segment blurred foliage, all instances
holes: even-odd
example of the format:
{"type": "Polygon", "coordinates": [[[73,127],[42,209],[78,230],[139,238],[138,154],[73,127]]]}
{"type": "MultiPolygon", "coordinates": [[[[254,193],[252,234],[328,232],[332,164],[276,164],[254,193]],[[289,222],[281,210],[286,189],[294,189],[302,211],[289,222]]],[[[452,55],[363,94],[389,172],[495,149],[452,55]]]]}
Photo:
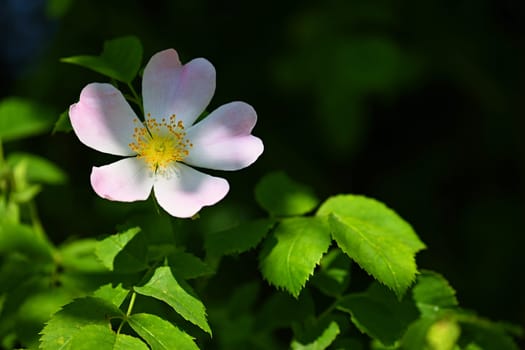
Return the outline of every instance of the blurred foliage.
{"type": "MultiPolygon", "coordinates": [[[[199,224],[205,233],[210,227],[228,229],[259,212],[254,199],[251,206],[243,202],[266,169],[282,169],[292,177],[310,185],[321,198],[341,192],[363,193],[386,202],[408,220],[430,248],[418,256],[418,263],[444,273],[457,290],[463,306],[475,309],[486,316],[525,324],[525,280],[522,253],[525,242],[521,221],[525,210],[525,152],[523,115],[525,40],[525,4],[519,0],[415,1],[360,0],[229,2],[206,1],[72,0],[0,0],[0,99],[18,96],[31,100],[41,108],[44,128],[48,128],[48,111],[57,115],[78,99],[81,88],[88,82],[106,80],[97,73],[59,62],[59,58],[85,54],[98,55],[105,40],[133,34],[142,40],[145,57],[170,46],[179,50],[182,60],[201,56],[210,59],[218,70],[217,90],[210,109],[236,98],[251,103],[257,111],[260,118],[255,133],[265,141],[266,151],[254,167],[227,176],[233,185],[227,201],[212,209],[206,209],[199,224]]],[[[69,175],[69,187],[44,188],[37,198],[42,220],[56,243],[73,236],[90,237],[99,232],[113,232],[114,222],[126,222],[131,213],[145,207],[144,203],[123,204],[107,202],[95,196],[89,186],[90,166],[107,163],[109,158],[86,149],[72,134],[58,133],[5,144],[6,155],[12,150],[29,152],[48,159],[69,175]]],[[[250,326],[248,320],[230,319],[223,327],[250,326]]]]}

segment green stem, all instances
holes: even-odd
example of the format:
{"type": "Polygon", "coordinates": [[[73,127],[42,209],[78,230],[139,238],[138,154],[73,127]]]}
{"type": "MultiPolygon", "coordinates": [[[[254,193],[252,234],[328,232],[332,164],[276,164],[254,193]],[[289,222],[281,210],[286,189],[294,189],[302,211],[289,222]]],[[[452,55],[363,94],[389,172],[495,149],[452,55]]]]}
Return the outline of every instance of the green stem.
{"type": "Polygon", "coordinates": [[[129,99],[132,101],[136,103],[140,109],[140,110],[142,113],[142,115],[144,115],[144,111],[140,96],[137,93],[131,83],[127,83],[127,85],[131,92],[133,96],[133,99],[129,99]]]}
{"type": "Polygon", "coordinates": [[[33,199],[28,204],[29,209],[30,213],[30,216],[33,228],[37,234],[43,238],[46,238],[45,232],[43,226],[39,217],[36,205],[33,199]]]}
{"type": "Polygon", "coordinates": [[[133,309],[136,297],[137,294],[134,292],[132,292],[130,300],[126,314],[126,316],[122,321],[119,326],[117,330],[117,334],[120,334],[120,332],[127,319],[131,314],[132,310],[133,309]]]}

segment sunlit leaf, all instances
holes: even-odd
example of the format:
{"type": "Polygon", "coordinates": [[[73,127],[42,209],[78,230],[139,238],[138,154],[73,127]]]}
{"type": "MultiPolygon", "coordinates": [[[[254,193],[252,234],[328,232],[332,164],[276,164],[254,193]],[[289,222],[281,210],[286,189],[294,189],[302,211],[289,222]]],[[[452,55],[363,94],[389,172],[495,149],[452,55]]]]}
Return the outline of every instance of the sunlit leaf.
{"type": "Polygon", "coordinates": [[[120,81],[130,83],[136,76],[141,64],[142,58],[142,46],[140,40],[133,36],[127,36],[106,41],[102,53],[98,56],[82,55],[63,58],[60,60],[63,62],[75,64],[79,65],[120,81]]]}
{"type": "Polygon", "coordinates": [[[47,159],[36,155],[18,152],[12,152],[7,158],[7,163],[14,167],[18,164],[25,163],[26,169],[26,181],[33,182],[51,184],[64,184],[67,180],[67,174],[56,165],[47,159]]]}
{"type": "Polygon", "coordinates": [[[418,316],[417,308],[409,298],[399,301],[395,294],[383,286],[377,283],[373,283],[365,292],[349,294],[340,299],[337,305],[337,309],[350,313],[352,321],[361,331],[367,334],[371,337],[379,340],[386,345],[391,345],[402,338],[410,323],[416,320],[418,316]]]}
{"type": "Polygon", "coordinates": [[[19,139],[35,135],[48,131],[53,123],[54,112],[48,108],[30,100],[14,97],[10,97],[0,101],[0,140],[3,142],[19,139]]]}
{"type": "Polygon", "coordinates": [[[73,350],[91,350],[95,349],[120,350],[147,350],[149,349],[146,344],[139,339],[128,335],[114,333],[109,327],[100,325],[86,325],[81,328],[81,331],[76,333],[72,338],[70,348],[73,350]]]}
{"type": "Polygon", "coordinates": [[[206,318],[206,311],[202,302],[194,294],[188,286],[177,281],[171,272],[170,267],[166,266],[161,266],[156,269],[153,276],[144,286],[136,287],[134,289],[137,293],[155,298],[164,301],[186,320],[196,325],[211,335],[211,331],[206,318]]]}
{"type": "Polygon", "coordinates": [[[140,240],[135,238],[140,231],[140,228],[136,227],[127,230],[123,232],[112,235],[99,242],[96,249],[96,254],[100,261],[111,271],[130,272],[140,271],[147,268],[146,259],[146,255],[147,251],[145,246],[140,240]]]}
{"type": "Polygon", "coordinates": [[[80,239],[73,241],[69,241],[63,244],[59,248],[59,255],[62,266],[66,269],[77,271],[95,273],[107,271],[106,267],[98,260],[95,254],[95,250],[99,242],[94,239],[88,239],[80,239]]]}
{"type": "Polygon", "coordinates": [[[255,189],[255,196],[257,201],[261,207],[274,216],[291,216],[304,214],[314,209],[320,201],[318,199],[310,188],[291,179],[283,172],[275,172],[267,175],[260,180],[255,189]]]}
{"type": "Polygon", "coordinates": [[[444,308],[453,308],[457,306],[458,302],[455,295],[455,291],[444,277],[437,273],[430,271],[423,271],[421,275],[417,277],[417,282],[412,291],[413,297],[419,309],[423,315],[429,315],[438,313],[444,308]]]}
{"type": "Polygon", "coordinates": [[[131,292],[127,289],[123,288],[122,283],[115,286],[111,283],[109,283],[98,288],[93,294],[94,297],[100,298],[105,300],[109,302],[117,307],[121,306],[127,296],[131,292]]]}
{"type": "Polygon", "coordinates": [[[199,349],[192,339],[192,337],[169,322],[151,314],[139,313],[129,317],[128,321],[133,330],[148,343],[152,350],[170,350],[174,349],[181,350],[197,350],[199,349]]]}
{"type": "Polygon", "coordinates": [[[265,219],[261,219],[240,224],[239,226],[226,230],[207,234],[205,238],[205,247],[208,254],[215,256],[240,253],[247,251],[255,247],[266,235],[275,224],[275,220],[265,219]]]}
{"type": "Polygon", "coordinates": [[[283,220],[277,227],[271,236],[267,238],[260,256],[260,267],[264,278],[277,287],[281,287],[285,289],[294,296],[297,297],[308,279],[312,275],[315,268],[328,248],[331,242],[328,226],[325,221],[319,218],[305,217],[293,218],[283,220]]]}
{"type": "Polygon", "coordinates": [[[73,338],[82,332],[82,328],[86,326],[93,325],[103,326],[109,329],[109,317],[123,316],[122,312],[113,305],[103,299],[91,297],[86,297],[78,299],[65,306],[51,318],[42,331],[41,343],[40,347],[44,350],[53,350],[57,349],[66,350],[77,350],[71,346],[73,338]]]}
{"type": "Polygon", "coordinates": [[[402,296],[415,279],[417,271],[415,260],[415,254],[425,247],[409,224],[407,223],[393,211],[378,201],[361,196],[351,195],[339,195],[328,199],[320,208],[317,215],[329,218],[333,238],[345,253],[379,281],[393,290],[398,296],[402,296]]]}
{"type": "Polygon", "coordinates": [[[335,339],[340,332],[340,328],[336,322],[332,321],[320,336],[312,342],[307,344],[302,344],[296,340],[292,341],[291,346],[291,350],[323,350],[332,344],[335,339]]]}

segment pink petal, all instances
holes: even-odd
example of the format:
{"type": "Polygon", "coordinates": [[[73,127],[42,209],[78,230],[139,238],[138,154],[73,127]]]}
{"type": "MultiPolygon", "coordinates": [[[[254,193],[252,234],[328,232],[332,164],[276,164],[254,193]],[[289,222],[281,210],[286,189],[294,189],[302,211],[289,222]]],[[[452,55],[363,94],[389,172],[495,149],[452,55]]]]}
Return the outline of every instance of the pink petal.
{"type": "Polygon", "coordinates": [[[222,199],[227,193],[229,189],[229,183],[224,179],[211,176],[179,163],[177,166],[177,174],[169,178],[158,176],[154,186],[154,192],[160,206],[171,215],[176,217],[185,218],[191,217],[197,213],[204,206],[213,205],[222,199]]]}
{"type": "Polygon", "coordinates": [[[129,147],[129,143],[133,142],[133,136],[134,128],[138,125],[133,122],[134,120],[141,125],[134,112],[126,101],[120,91],[110,84],[96,83],[91,83],[85,87],[81,92],[79,102],[70,106],[69,113],[71,123],[76,134],[82,143],[96,150],[106,153],[117,155],[126,156],[135,154],[129,147]]]}
{"type": "Polygon", "coordinates": [[[187,130],[187,137],[193,144],[189,154],[185,159],[185,163],[199,167],[220,170],[236,170],[244,168],[251,164],[262,154],[264,147],[260,139],[250,134],[257,120],[256,111],[249,105],[242,102],[232,102],[218,108],[202,121],[187,130]]]}
{"type": "Polygon", "coordinates": [[[148,199],[154,182],[154,178],[144,162],[144,161],[135,157],[126,158],[102,167],[93,167],[91,175],[91,183],[94,190],[100,197],[110,200],[116,201],[129,202],[148,199]]]}
{"type": "Polygon", "coordinates": [[[164,118],[168,119],[173,114],[188,127],[196,120],[210,102],[215,90],[215,69],[210,62],[202,58],[195,59],[182,66],[177,53],[173,48],[155,54],[145,67],[142,84],[142,90],[145,113],[158,120],[164,118]]]}

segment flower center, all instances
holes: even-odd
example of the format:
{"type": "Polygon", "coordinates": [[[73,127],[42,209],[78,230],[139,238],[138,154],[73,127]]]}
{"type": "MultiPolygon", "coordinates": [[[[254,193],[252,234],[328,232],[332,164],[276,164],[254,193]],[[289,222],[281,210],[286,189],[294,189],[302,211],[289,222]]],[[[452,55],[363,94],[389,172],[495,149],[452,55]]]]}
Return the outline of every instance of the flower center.
{"type": "MultiPolygon", "coordinates": [[[[139,127],[135,127],[133,137],[136,140],[128,145],[137,154],[137,158],[143,159],[150,170],[154,173],[166,175],[175,168],[169,166],[174,164],[173,163],[182,161],[189,155],[189,150],[193,145],[186,137],[185,129],[182,121],[177,121],[174,114],[167,121],[164,117],[160,122],[150,117],[152,116],[148,112],[144,125],[139,127]]],[[[140,121],[135,120],[136,124],[140,121]]]]}

